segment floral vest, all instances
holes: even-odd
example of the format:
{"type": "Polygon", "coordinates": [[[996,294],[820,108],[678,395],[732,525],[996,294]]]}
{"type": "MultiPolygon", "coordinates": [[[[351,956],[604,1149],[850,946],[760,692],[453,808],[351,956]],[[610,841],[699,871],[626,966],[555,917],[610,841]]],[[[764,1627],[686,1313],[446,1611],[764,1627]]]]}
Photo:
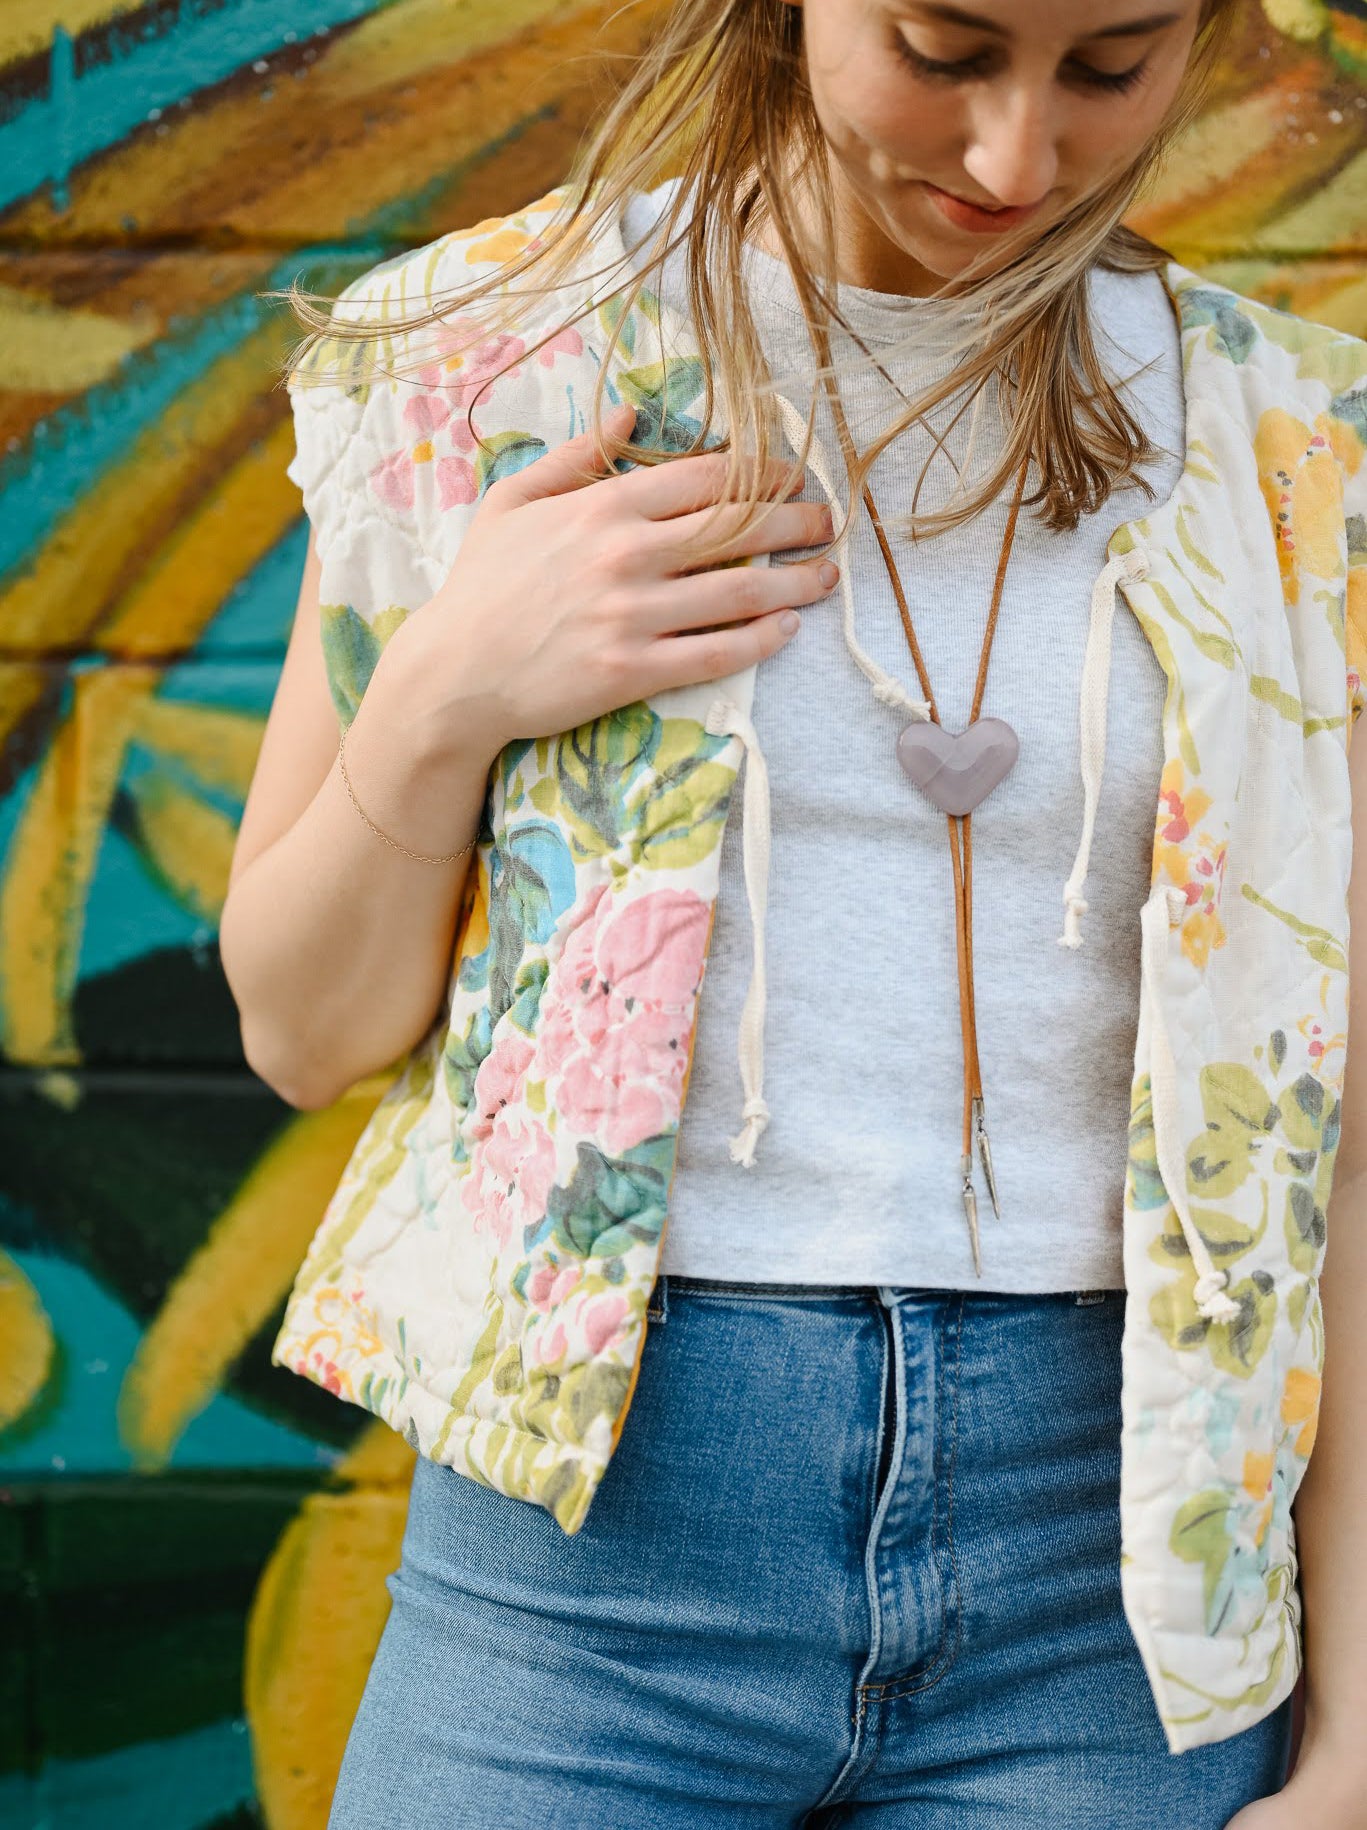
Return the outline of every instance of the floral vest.
{"type": "MultiPolygon", "coordinates": [[[[1346,748],[1361,702],[1367,603],[1367,343],[1255,304],[1170,261],[1162,275],[1181,323],[1186,397],[1186,465],[1170,499],[1114,531],[1096,601],[1124,598],[1168,676],[1150,894],[1137,913],[1142,972],[1123,1207],[1126,1284],[1121,1498],[1124,1602],[1173,1751],[1225,1738],[1264,1716],[1293,1688],[1301,1657],[1291,1506],[1314,1439],[1323,1351],[1317,1279],[1336,1152],[1346,1040],[1350,795],[1346,748]]],[[[404,1060],[357,1142],[290,1296],[274,1359],[382,1418],[425,1455],[550,1512],[567,1534],[580,1529],[628,1416],[660,1254],[728,816],[746,747],[745,821],[764,810],[749,721],[755,668],[623,707],[554,738],[511,742],[493,764],[440,1020],[404,1060]]],[[[469,328],[423,332],[415,380],[291,385],[298,453],[291,467],[318,539],[326,664],[340,720],[350,722],[386,639],[445,580],[485,488],[582,429],[595,375],[607,361],[606,396],[635,402],[646,434],[685,448],[699,432],[703,372],[689,326],[644,292],[606,357],[622,306],[610,300],[531,357],[507,334],[458,357],[469,328]],[[511,355],[518,360],[476,400],[481,383],[511,355]]],[[[354,281],[344,310],[383,322],[503,264],[551,221],[565,186],[523,210],[441,238],[354,281]]],[[[576,308],[628,275],[620,232],[611,224],[577,294],[576,308]]],[[[739,1163],[752,1158],[758,1105],[751,1087],[739,1163]]],[[[572,314],[534,300],[528,330],[572,314]]]]}

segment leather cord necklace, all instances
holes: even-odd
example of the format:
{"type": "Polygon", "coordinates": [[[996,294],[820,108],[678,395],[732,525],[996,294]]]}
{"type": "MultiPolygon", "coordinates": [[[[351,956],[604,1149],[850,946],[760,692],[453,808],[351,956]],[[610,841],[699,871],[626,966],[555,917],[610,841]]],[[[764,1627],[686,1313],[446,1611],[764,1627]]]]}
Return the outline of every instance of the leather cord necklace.
{"type": "MultiPolygon", "coordinates": [[[[899,734],[896,751],[899,763],[912,782],[946,815],[955,889],[957,954],[964,1067],[964,1100],[960,1166],[964,1212],[977,1276],[982,1276],[981,1245],[971,1152],[975,1140],[995,1215],[1001,1216],[987,1127],[975,1021],[972,954],[972,877],[971,812],[1011,770],[1019,753],[1019,737],[1004,719],[979,716],[998,613],[1028,472],[1028,455],[1019,471],[998,561],[968,727],[957,735],[943,731],[898,570],[867,482],[861,490],[893,588],[907,641],[930,714],[930,722],[911,722],[899,734]]],[[[823,374],[847,465],[852,469],[857,457],[834,376],[823,374]]],[[[831,369],[829,343],[824,326],[818,326],[818,353],[824,371],[831,369]]]]}

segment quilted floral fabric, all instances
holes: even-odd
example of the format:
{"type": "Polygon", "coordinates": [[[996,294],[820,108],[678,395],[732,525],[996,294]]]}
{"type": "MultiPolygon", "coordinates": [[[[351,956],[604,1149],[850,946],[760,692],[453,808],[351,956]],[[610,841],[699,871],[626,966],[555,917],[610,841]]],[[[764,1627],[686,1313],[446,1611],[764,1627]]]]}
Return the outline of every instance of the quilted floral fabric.
{"type": "MultiPolygon", "coordinates": [[[[1109,555],[1143,554],[1118,585],[1168,675],[1150,898],[1135,915],[1143,965],[1124,1191],[1126,1310],[1122,1508],[1126,1608],[1173,1751],[1226,1737],[1266,1714],[1294,1685],[1300,1657],[1291,1504],[1313,1441],[1323,1346],[1317,1287],[1339,1126],[1347,1015],[1348,741],[1361,706],[1367,599],[1367,344],[1262,307],[1169,262],[1163,275],[1181,324],[1187,408],[1185,469],[1171,498],[1113,532],[1109,555]]],[[[631,1404],[668,1202],[719,873],[754,681],[754,670],[629,705],[554,738],[509,744],[492,768],[441,1020],[401,1065],[354,1150],[291,1294],[274,1358],[399,1429],[422,1453],[551,1512],[568,1534],[582,1526],[631,1404]]],[[[318,539],[326,664],[340,721],[351,720],[387,638],[445,580],[484,490],[583,427],[594,374],[607,363],[606,396],[641,407],[642,432],[685,447],[698,432],[703,373],[689,327],[644,293],[609,358],[611,272],[538,307],[524,337],[494,336],[461,357],[465,323],[426,333],[414,381],[293,380],[298,482],[318,539]],[[531,355],[539,334],[588,302],[592,312],[531,355]],[[474,393],[511,354],[514,364],[472,405],[474,393]]],[[[377,324],[502,263],[551,222],[565,190],[377,267],[348,289],[346,310],[377,324]]],[[[591,264],[629,270],[619,234],[608,227],[591,264]]]]}

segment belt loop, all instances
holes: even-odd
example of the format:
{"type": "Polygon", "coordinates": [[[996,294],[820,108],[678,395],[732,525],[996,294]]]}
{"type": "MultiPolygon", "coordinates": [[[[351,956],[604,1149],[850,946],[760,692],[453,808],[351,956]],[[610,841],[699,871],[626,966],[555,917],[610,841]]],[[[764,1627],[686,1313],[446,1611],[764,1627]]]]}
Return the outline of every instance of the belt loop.
{"type": "Polygon", "coordinates": [[[653,1322],[666,1322],[668,1317],[668,1279],[666,1274],[662,1272],[658,1274],[649,1296],[646,1311],[647,1320],[653,1322]]]}

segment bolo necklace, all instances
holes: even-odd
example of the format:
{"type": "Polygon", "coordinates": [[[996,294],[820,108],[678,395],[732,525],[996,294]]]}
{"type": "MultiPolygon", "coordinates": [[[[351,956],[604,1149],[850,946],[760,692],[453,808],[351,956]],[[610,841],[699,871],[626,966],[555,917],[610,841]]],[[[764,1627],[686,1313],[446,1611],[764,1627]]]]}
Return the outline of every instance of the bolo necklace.
{"type": "MultiPolygon", "coordinates": [[[[946,814],[955,892],[957,958],[964,1071],[964,1092],[960,1166],[963,1206],[976,1275],[983,1275],[972,1153],[975,1141],[995,1216],[1001,1216],[987,1127],[975,1021],[972,951],[972,874],[971,813],[1014,767],[1020,744],[1013,727],[1002,718],[979,716],[998,613],[1028,472],[1028,454],[1018,473],[997,566],[968,726],[956,735],[943,730],[899,574],[867,481],[861,489],[892,586],[902,623],[929,713],[929,721],[912,721],[898,734],[896,758],[910,781],[946,814]]],[[[834,376],[822,372],[850,475],[857,457],[834,376]]],[[[829,342],[824,325],[817,325],[818,353],[824,371],[831,370],[829,342]]],[[[853,338],[871,361],[875,360],[859,338],[853,338]]],[[[875,361],[896,392],[902,393],[875,361]]]]}

